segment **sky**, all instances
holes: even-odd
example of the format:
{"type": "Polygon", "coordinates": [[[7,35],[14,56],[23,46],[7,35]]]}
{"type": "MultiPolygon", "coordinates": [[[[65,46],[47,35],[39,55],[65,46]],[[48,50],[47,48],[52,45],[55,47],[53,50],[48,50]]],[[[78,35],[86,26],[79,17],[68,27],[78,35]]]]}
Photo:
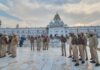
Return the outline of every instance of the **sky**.
{"type": "Polygon", "coordinates": [[[64,23],[65,24],[69,26],[96,26],[100,25],[100,0],[0,0],[0,19],[2,22],[2,27],[16,27],[16,26],[18,23],[20,27],[46,27],[53,19],[55,14],[58,13],[59,13],[59,14],[61,18],[64,23]]]}

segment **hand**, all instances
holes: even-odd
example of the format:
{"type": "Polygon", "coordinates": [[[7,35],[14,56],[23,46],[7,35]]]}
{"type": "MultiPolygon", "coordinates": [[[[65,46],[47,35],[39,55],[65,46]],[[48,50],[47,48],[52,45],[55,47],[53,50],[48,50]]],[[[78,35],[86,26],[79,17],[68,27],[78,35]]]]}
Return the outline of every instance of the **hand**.
{"type": "Polygon", "coordinates": [[[95,48],[99,51],[100,51],[100,48],[95,48]]]}

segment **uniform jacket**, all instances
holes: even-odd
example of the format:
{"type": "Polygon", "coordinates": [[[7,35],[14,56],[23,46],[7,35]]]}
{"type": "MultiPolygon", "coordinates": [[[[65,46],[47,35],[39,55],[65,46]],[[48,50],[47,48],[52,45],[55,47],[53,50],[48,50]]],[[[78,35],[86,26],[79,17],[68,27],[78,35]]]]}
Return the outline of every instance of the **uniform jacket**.
{"type": "Polygon", "coordinates": [[[85,38],[80,36],[79,38],[78,36],[78,39],[77,44],[80,45],[85,45],[86,44],[85,39],[85,38]]]}
{"type": "Polygon", "coordinates": [[[72,39],[71,43],[73,44],[71,45],[77,45],[78,44],[78,40],[76,36],[73,36],[72,39]]]}
{"type": "Polygon", "coordinates": [[[70,36],[67,42],[70,46],[71,45],[72,37],[70,36]]]}
{"type": "Polygon", "coordinates": [[[94,37],[90,37],[89,40],[89,47],[93,47],[97,48],[98,44],[98,40],[96,36],[92,36],[94,37]]]}
{"type": "Polygon", "coordinates": [[[60,38],[62,43],[65,43],[66,42],[66,38],[64,37],[62,37],[60,38]]]}
{"type": "Polygon", "coordinates": [[[84,46],[87,46],[87,40],[86,36],[83,37],[84,41],[84,46]]]}
{"type": "Polygon", "coordinates": [[[18,43],[18,38],[16,37],[12,37],[11,44],[13,45],[17,45],[18,43]]]}

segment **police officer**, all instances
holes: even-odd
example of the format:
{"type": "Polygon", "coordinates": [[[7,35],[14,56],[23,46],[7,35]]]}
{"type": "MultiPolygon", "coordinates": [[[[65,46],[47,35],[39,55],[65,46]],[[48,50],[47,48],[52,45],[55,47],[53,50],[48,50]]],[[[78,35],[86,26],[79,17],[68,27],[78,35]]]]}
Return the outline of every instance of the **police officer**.
{"type": "Polygon", "coordinates": [[[43,41],[43,50],[48,50],[48,46],[49,40],[48,36],[44,36],[43,41]]]}
{"type": "Polygon", "coordinates": [[[9,56],[13,58],[16,57],[17,50],[18,38],[16,34],[13,34],[11,42],[11,54],[13,55],[9,56]]]}
{"type": "Polygon", "coordinates": [[[66,56],[66,39],[62,34],[60,40],[61,40],[61,44],[62,56],[66,56]]]}
{"type": "Polygon", "coordinates": [[[2,51],[3,51],[2,55],[5,56],[6,56],[7,50],[7,43],[8,43],[6,35],[3,35],[2,38],[2,51]]]}
{"type": "Polygon", "coordinates": [[[79,66],[79,62],[78,55],[78,43],[77,36],[74,34],[72,34],[72,42],[70,43],[72,43],[73,55],[73,60],[71,61],[76,62],[75,66],[79,66]]]}
{"type": "Polygon", "coordinates": [[[31,50],[34,50],[34,42],[35,38],[32,36],[29,37],[31,45],[31,50]]]}
{"type": "Polygon", "coordinates": [[[100,66],[100,64],[99,64],[98,55],[97,55],[97,46],[98,46],[98,40],[95,34],[92,33],[90,34],[90,38],[89,38],[89,46],[91,50],[90,51],[92,51],[90,52],[92,56],[92,61],[90,61],[91,63],[96,63],[95,66],[100,66]],[[91,53],[92,52],[92,53],[91,53]]]}
{"type": "Polygon", "coordinates": [[[41,49],[41,39],[39,35],[37,38],[37,51],[40,51],[41,49]]]}
{"type": "Polygon", "coordinates": [[[40,38],[41,40],[41,48],[43,48],[43,40],[44,36],[42,34],[40,38]]]}
{"type": "Polygon", "coordinates": [[[73,54],[71,53],[73,52],[72,49],[72,44],[71,43],[72,39],[71,34],[70,32],[68,39],[69,49],[69,58],[71,58],[73,54]]]}
{"type": "Polygon", "coordinates": [[[87,48],[87,38],[85,34],[83,33],[82,32],[82,36],[84,40],[84,46],[83,44],[84,49],[83,47],[84,51],[84,55],[85,53],[86,60],[88,60],[87,48]]]}
{"type": "Polygon", "coordinates": [[[10,34],[8,37],[8,45],[7,50],[8,54],[11,54],[11,44],[12,36],[10,34]]]}
{"type": "Polygon", "coordinates": [[[0,58],[3,57],[2,52],[3,52],[2,47],[2,34],[0,34],[0,58]]]}
{"type": "Polygon", "coordinates": [[[84,41],[83,36],[81,32],[79,35],[78,33],[78,45],[80,56],[80,60],[82,60],[82,64],[86,63],[85,62],[85,58],[84,49],[85,39],[84,41]]]}
{"type": "Polygon", "coordinates": [[[46,50],[48,50],[49,46],[49,38],[50,37],[46,36],[46,41],[47,39],[46,44],[46,50]]]}

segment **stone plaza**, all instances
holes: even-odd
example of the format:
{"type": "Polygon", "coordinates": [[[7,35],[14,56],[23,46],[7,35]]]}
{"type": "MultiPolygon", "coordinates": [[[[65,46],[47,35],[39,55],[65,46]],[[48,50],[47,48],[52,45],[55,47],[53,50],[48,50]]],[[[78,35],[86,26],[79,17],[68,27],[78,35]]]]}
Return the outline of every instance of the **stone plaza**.
{"type": "MultiPolygon", "coordinates": [[[[40,52],[35,50],[36,51],[31,51],[30,45],[28,41],[25,42],[23,47],[18,47],[17,50],[17,56],[18,57],[14,58],[9,57],[9,55],[6,56],[8,57],[0,58],[0,70],[100,70],[100,67],[95,67],[95,65],[89,62],[91,61],[89,60],[85,62],[87,63],[83,64],[80,63],[80,66],[75,67],[74,64],[76,63],[72,62],[72,59],[68,58],[69,54],[69,50],[68,50],[69,48],[67,43],[66,45],[67,55],[66,57],[62,56],[61,55],[61,47],[58,45],[56,45],[60,43],[55,44],[53,43],[50,44],[49,48],[50,49],[45,51],[41,50],[40,52]],[[53,48],[52,46],[53,44],[53,48]]],[[[89,59],[90,59],[90,55],[89,48],[87,47],[89,59]]],[[[100,51],[98,51],[99,59],[100,62],[100,51]]],[[[100,40],[99,41],[100,43],[100,40]]]]}

